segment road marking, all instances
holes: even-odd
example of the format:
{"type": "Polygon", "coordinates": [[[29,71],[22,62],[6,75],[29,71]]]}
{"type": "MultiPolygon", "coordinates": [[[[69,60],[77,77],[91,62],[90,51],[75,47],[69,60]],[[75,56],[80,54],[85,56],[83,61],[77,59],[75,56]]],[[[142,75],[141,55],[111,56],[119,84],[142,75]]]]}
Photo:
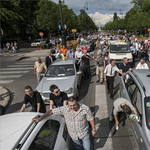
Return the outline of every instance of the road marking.
{"type": "Polygon", "coordinates": [[[0,72],[0,74],[17,74],[24,73],[28,73],[30,71],[10,71],[8,72],[0,72]]]}
{"type": "Polygon", "coordinates": [[[30,68],[6,68],[0,69],[0,71],[15,70],[29,70],[34,68],[32,67],[30,68]]]}
{"type": "Polygon", "coordinates": [[[0,79],[4,79],[13,78],[19,78],[23,75],[3,75],[5,76],[0,76],[0,79]]]}
{"type": "Polygon", "coordinates": [[[95,137],[94,144],[95,149],[98,150],[113,150],[112,138],[108,138],[111,137],[111,134],[109,126],[109,122],[108,117],[109,119],[108,108],[106,94],[105,85],[96,85],[95,98],[95,109],[96,113],[95,117],[95,121],[97,133],[95,137]],[[107,138],[102,138],[105,137],[107,138]]]}
{"type": "Polygon", "coordinates": [[[0,80],[0,84],[7,84],[13,82],[15,80],[0,80]]]}
{"type": "Polygon", "coordinates": [[[21,65],[10,65],[7,67],[30,67],[28,66],[34,67],[34,65],[29,64],[27,65],[23,64],[21,65]]]}
{"type": "Polygon", "coordinates": [[[32,63],[30,62],[23,62],[21,63],[16,63],[14,64],[21,65],[27,65],[32,63]]]}

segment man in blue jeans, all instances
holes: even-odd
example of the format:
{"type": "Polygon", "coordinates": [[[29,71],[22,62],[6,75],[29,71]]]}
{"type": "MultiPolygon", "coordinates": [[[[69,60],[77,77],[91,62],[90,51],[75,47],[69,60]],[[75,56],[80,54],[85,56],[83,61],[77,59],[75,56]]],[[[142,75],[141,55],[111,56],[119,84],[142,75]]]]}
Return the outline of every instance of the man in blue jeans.
{"type": "Polygon", "coordinates": [[[68,105],[57,108],[50,110],[40,117],[38,118],[33,118],[34,123],[35,122],[38,122],[42,120],[44,118],[50,115],[63,115],[65,119],[69,134],[73,141],[76,150],[93,150],[93,148],[90,136],[88,121],[90,122],[92,129],[92,136],[95,136],[96,133],[95,126],[94,118],[91,111],[88,106],[87,106],[83,104],[79,104],[74,97],[70,97],[68,101],[68,105]]]}

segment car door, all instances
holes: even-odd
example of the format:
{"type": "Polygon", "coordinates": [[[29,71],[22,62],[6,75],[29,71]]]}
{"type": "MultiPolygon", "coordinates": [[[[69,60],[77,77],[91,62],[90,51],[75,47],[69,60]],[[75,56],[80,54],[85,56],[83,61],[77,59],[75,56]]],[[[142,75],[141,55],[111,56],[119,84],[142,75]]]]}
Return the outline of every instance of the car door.
{"type": "Polygon", "coordinates": [[[143,121],[142,117],[143,115],[142,111],[143,113],[142,107],[143,109],[142,104],[143,106],[142,99],[142,95],[140,90],[137,86],[133,94],[133,96],[131,100],[133,105],[137,111],[138,113],[139,118],[140,116],[140,120],[139,122],[133,121],[131,119],[132,125],[132,127],[136,136],[136,140],[138,141],[139,148],[143,150],[146,150],[145,145],[145,139],[144,132],[142,126],[143,122],[142,119],[143,121]]]}

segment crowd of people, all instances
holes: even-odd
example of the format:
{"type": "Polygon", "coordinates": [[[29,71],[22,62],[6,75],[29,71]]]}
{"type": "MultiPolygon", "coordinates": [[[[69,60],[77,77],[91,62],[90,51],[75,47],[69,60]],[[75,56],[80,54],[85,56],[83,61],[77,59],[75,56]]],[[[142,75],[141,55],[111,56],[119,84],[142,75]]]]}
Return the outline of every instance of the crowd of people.
{"type": "MultiPolygon", "coordinates": [[[[89,107],[83,104],[78,103],[75,97],[68,97],[66,93],[60,90],[56,84],[52,84],[49,89],[51,92],[49,97],[50,99],[50,106],[49,111],[46,112],[46,109],[41,96],[38,92],[32,90],[31,86],[25,86],[25,93],[24,102],[21,108],[20,112],[23,112],[28,102],[32,105],[32,110],[36,112],[40,112],[45,113],[40,117],[33,118],[33,122],[38,122],[50,115],[60,115],[65,118],[68,129],[68,131],[73,142],[76,150],[80,150],[84,149],[88,150],[92,150],[93,148],[90,135],[89,126],[88,122],[90,122],[91,128],[91,133],[94,137],[96,133],[94,118],[91,111],[89,107]]],[[[109,53],[108,49],[109,49],[108,41],[100,37],[95,43],[97,51],[97,57],[92,56],[87,52],[87,48],[84,44],[81,49],[78,45],[75,52],[69,47],[67,48],[63,45],[62,49],[56,50],[56,48],[52,49],[45,58],[45,62],[42,62],[40,58],[37,58],[34,67],[34,72],[37,76],[38,82],[42,79],[40,74],[45,72],[49,66],[57,59],[61,59],[64,57],[71,59],[75,58],[78,65],[80,65],[81,60],[83,63],[83,75],[84,79],[89,79],[90,75],[90,61],[92,60],[96,62],[96,72],[97,84],[99,81],[102,85],[105,80],[107,88],[107,94],[110,94],[110,98],[114,99],[113,87],[115,78],[117,71],[119,74],[119,78],[125,75],[127,71],[133,69],[128,62],[128,58],[124,57],[121,64],[117,66],[114,59],[109,59],[109,53]],[[103,44],[103,51],[101,49],[103,44]]],[[[123,98],[119,98],[114,101],[112,113],[109,119],[111,121],[115,118],[115,129],[118,130],[119,128],[119,122],[118,118],[120,112],[124,112],[129,114],[133,111],[137,115],[137,111],[129,101],[123,98]]],[[[132,51],[133,51],[133,55],[138,55],[140,60],[135,69],[149,69],[148,65],[144,62],[149,56],[147,51],[141,52],[142,47],[148,47],[148,51],[149,49],[150,45],[149,40],[145,41],[144,42],[138,50],[135,43],[134,44],[135,39],[133,38],[130,46],[132,51]]],[[[122,38],[124,41],[129,42],[129,39],[126,37],[118,37],[112,36],[109,38],[115,39],[122,38]]]]}

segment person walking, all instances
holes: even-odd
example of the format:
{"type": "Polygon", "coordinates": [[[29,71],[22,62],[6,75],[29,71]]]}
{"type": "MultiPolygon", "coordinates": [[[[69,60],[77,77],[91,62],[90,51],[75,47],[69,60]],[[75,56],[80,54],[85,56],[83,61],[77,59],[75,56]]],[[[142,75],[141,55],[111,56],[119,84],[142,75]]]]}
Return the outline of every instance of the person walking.
{"type": "Polygon", "coordinates": [[[62,59],[64,56],[62,52],[60,51],[62,50],[58,50],[58,53],[56,55],[56,59],[62,59]]]}
{"type": "Polygon", "coordinates": [[[53,85],[50,86],[50,92],[51,90],[50,97],[50,109],[51,111],[54,107],[55,104],[55,107],[59,107],[67,105],[68,97],[66,93],[61,91],[60,90],[57,86],[53,84],[53,85]]]}
{"type": "Polygon", "coordinates": [[[81,61],[83,61],[83,75],[84,79],[89,79],[90,73],[90,60],[92,59],[89,54],[88,55],[86,50],[85,49],[84,54],[81,58],[77,64],[80,64],[81,61]]]}
{"type": "Polygon", "coordinates": [[[114,117],[115,119],[115,129],[118,130],[119,128],[119,122],[121,114],[122,113],[124,113],[125,116],[125,113],[130,114],[131,114],[132,110],[137,116],[137,112],[136,110],[133,106],[127,99],[123,98],[119,98],[115,100],[113,104],[113,108],[112,113],[109,119],[109,121],[112,121],[114,117]]]}
{"type": "Polygon", "coordinates": [[[122,73],[117,67],[115,64],[115,60],[114,59],[110,59],[110,64],[106,66],[104,73],[104,79],[107,84],[107,88],[108,92],[106,93],[110,94],[110,98],[113,99],[113,89],[114,85],[113,87],[114,82],[115,72],[119,72],[122,76],[122,73]]]}
{"type": "Polygon", "coordinates": [[[73,58],[73,54],[74,54],[70,47],[69,46],[67,53],[66,54],[66,58],[68,58],[72,59],[73,58]]]}
{"type": "Polygon", "coordinates": [[[97,58],[95,59],[93,55],[93,58],[96,62],[96,72],[97,80],[97,84],[99,81],[102,85],[103,84],[103,80],[104,66],[104,60],[100,51],[98,51],[97,54],[97,58]]]}
{"type": "Polygon", "coordinates": [[[48,52],[48,56],[46,56],[46,58],[45,62],[48,69],[49,65],[51,65],[56,59],[54,55],[53,56],[51,52],[48,52]]]}
{"type": "Polygon", "coordinates": [[[105,54],[104,57],[104,71],[106,67],[109,63],[110,59],[110,57],[109,59],[108,54],[105,54]]]}
{"type": "Polygon", "coordinates": [[[137,63],[136,69],[149,69],[148,65],[147,64],[146,62],[145,64],[145,59],[143,57],[138,64],[137,63]]]}
{"type": "Polygon", "coordinates": [[[89,107],[83,104],[78,103],[75,97],[70,97],[68,100],[68,105],[57,108],[50,110],[40,117],[33,118],[32,121],[34,122],[38,122],[45,118],[46,117],[52,115],[63,115],[65,119],[67,127],[69,134],[72,139],[76,150],[93,150],[93,148],[90,135],[89,126],[88,122],[90,122],[92,129],[92,136],[95,136],[96,133],[95,124],[94,118],[91,111],[89,107]]]}
{"type": "Polygon", "coordinates": [[[132,53],[133,61],[133,66],[132,67],[136,66],[135,65],[135,58],[137,54],[136,47],[135,45],[134,45],[130,47],[132,53]]]}
{"type": "Polygon", "coordinates": [[[64,44],[62,49],[61,50],[61,54],[62,52],[65,57],[66,57],[66,54],[68,50],[64,47],[66,46],[64,44]]]}
{"type": "Polygon", "coordinates": [[[46,72],[47,70],[47,68],[45,62],[42,62],[40,57],[37,57],[37,59],[34,65],[34,73],[37,77],[38,83],[40,82],[42,78],[41,75],[41,74],[46,72]]]}
{"type": "Polygon", "coordinates": [[[32,91],[34,90],[30,87],[32,86],[26,86],[25,89],[25,93],[26,93],[24,97],[24,102],[21,108],[20,112],[23,112],[24,111],[26,106],[28,102],[30,103],[32,107],[32,111],[35,112],[39,112],[44,113],[46,112],[46,108],[44,103],[39,92],[35,91],[32,91]]]}

